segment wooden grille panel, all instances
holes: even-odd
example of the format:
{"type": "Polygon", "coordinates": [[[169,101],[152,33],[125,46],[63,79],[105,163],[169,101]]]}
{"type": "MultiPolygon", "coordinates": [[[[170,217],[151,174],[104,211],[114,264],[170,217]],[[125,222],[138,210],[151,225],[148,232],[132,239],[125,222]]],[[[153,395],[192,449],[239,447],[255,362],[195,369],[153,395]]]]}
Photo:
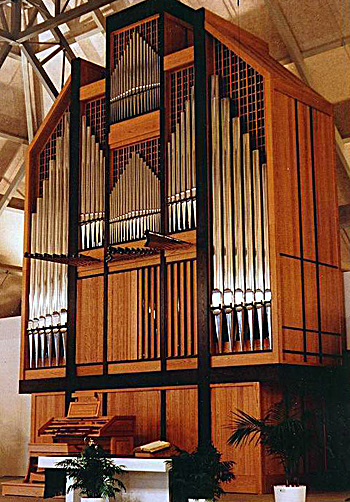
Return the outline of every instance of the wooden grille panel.
{"type": "Polygon", "coordinates": [[[100,98],[85,102],[85,107],[86,125],[91,127],[92,132],[96,137],[100,144],[105,145],[105,122],[106,118],[105,113],[105,98],[100,98]]]}
{"type": "Polygon", "coordinates": [[[62,116],[46,143],[39,155],[39,196],[42,197],[43,183],[44,179],[48,179],[49,175],[49,169],[50,161],[56,159],[56,148],[57,138],[62,137],[64,130],[64,120],[63,116],[62,116]]]}
{"type": "Polygon", "coordinates": [[[170,76],[170,97],[171,119],[171,132],[175,131],[176,124],[180,122],[180,113],[185,111],[185,102],[190,99],[191,89],[194,85],[194,65],[172,72],[170,76]]]}
{"type": "Polygon", "coordinates": [[[158,18],[154,18],[145,21],[135,26],[121,30],[117,32],[113,33],[113,62],[114,68],[125,50],[128,43],[133,32],[137,32],[157,53],[159,50],[159,22],[158,18]]]}
{"type": "Polygon", "coordinates": [[[138,268],[137,277],[137,285],[138,297],[137,301],[138,309],[138,330],[137,351],[139,360],[150,359],[160,359],[160,265],[138,268]]]}
{"type": "Polygon", "coordinates": [[[234,101],[237,115],[241,117],[243,132],[250,132],[253,149],[258,148],[261,152],[265,152],[265,116],[264,93],[264,81],[262,76],[257,71],[219,41],[215,39],[214,51],[215,61],[215,71],[221,78],[221,97],[231,97],[234,101]]]}
{"type": "Polygon", "coordinates": [[[196,259],[191,259],[167,264],[167,305],[168,319],[167,330],[168,334],[167,341],[167,358],[195,356],[198,352],[197,337],[197,325],[196,321],[197,315],[196,297],[197,293],[195,280],[196,276],[196,259]]]}

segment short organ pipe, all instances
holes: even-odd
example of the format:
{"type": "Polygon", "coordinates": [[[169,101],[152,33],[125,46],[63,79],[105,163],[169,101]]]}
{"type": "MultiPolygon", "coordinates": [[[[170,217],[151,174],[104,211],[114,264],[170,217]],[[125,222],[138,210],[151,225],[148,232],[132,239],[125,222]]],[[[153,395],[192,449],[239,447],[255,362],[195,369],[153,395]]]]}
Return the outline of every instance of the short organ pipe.
{"type": "Polygon", "coordinates": [[[111,121],[112,123],[128,119],[137,115],[149,112],[159,107],[160,71],[160,57],[156,50],[148,43],[138,31],[134,30],[131,34],[129,39],[111,74],[111,86],[110,97],[111,121]]]}
{"type": "Polygon", "coordinates": [[[81,163],[80,216],[80,238],[82,250],[89,249],[103,245],[104,233],[104,227],[103,223],[104,215],[104,191],[105,159],[104,150],[97,137],[92,131],[91,126],[87,125],[86,116],[82,116],[81,133],[82,140],[81,145],[81,163]]]}
{"type": "Polygon", "coordinates": [[[171,133],[170,140],[167,145],[168,192],[168,224],[169,232],[171,233],[194,228],[196,224],[196,208],[195,197],[196,193],[195,164],[195,148],[194,144],[195,132],[194,109],[194,92],[191,90],[189,99],[184,102],[184,111],[179,114],[179,122],[175,124],[175,130],[171,133]]]}
{"type": "Polygon", "coordinates": [[[118,178],[110,194],[110,226],[111,244],[130,241],[143,238],[146,230],[156,232],[160,232],[160,184],[158,176],[154,173],[152,169],[141,157],[138,153],[132,152],[128,161],[124,169],[118,178]]]}

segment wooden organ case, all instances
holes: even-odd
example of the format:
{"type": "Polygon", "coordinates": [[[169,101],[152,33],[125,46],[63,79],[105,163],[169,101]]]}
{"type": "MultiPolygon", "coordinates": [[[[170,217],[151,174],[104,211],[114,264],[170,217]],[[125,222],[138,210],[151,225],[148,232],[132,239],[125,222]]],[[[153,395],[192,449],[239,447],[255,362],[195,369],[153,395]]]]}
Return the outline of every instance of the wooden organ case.
{"type": "MultiPolygon", "coordinates": [[[[306,375],[316,375],[320,383],[327,379],[327,367],[341,365],[343,341],[343,316],[334,161],[332,106],[269,56],[266,43],[206,10],[195,11],[178,2],[150,0],[107,18],[106,79],[103,69],[81,60],[73,61],[71,76],[29,149],[27,172],[26,226],[24,272],[22,358],[20,390],[42,399],[56,392],[61,408],[72,391],[92,389],[103,393],[103,415],[136,415],[136,445],[162,438],[189,450],[211,438],[226,457],[236,460],[236,478],[229,490],[263,492],[280,473],[279,468],[256,447],[233,452],[226,444],[230,411],[236,408],[261,415],[291,387],[298,390],[308,402],[313,399],[300,386],[306,375]]],[[[55,412],[51,410],[33,421],[38,428],[55,412]]]]}

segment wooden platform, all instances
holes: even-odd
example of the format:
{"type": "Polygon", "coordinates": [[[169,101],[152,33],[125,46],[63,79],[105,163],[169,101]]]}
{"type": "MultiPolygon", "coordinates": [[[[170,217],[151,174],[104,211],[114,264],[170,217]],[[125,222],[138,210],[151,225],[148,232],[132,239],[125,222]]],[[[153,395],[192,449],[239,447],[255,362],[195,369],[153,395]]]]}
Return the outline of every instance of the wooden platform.
{"type": "MultiPolygon", "coordinates": [[[[36,501],[40,498],[43,498],[44,492],[44,483],[24,483],[24,478],[15,478],[5,477],[0,479],[1,490],[2,496],[2,502],[17,502],[15,501],[25,500],[25,502],[29,502],[36,501]],[[22,497],[26,497],[25,499],[22,497]]],[[[53,497],[58,502],[63,502],[65,498],[63,495],[59,497],[53,497]]]]}
{"type": "Polygon", "coordinates": [[[44,494],[44,483],[24,483],[23,480],[19,480],[15,481],[9,481],[1,483],[2,489],[2,495],[6,497],[8,496],[11,497],[28,497],[43,498],[44,494]]]}

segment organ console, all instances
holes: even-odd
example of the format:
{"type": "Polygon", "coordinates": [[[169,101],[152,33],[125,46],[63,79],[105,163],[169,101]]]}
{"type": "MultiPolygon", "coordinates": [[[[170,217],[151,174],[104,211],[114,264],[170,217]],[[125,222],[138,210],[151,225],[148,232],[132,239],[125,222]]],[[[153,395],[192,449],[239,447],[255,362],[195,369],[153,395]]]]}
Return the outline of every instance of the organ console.
{"type": "MultiPolygon", "coordinates": [[[[341,270],[339,264],[333,148],[332,106],[270,57],[266,43],[204,9],[194,10],[176,1],[149,0],[107,19],[106,70],[81,60],[73,60],[71,76],[30,147],[28,153],[22,337],[21,392],[39,393],[66,392],[56,399],[62,404],[76,389],[98,389],[104,396],[104,415],[136,415],[136,446],[159,438],[189,449],[211,438],[228,459],[230,454],[221,432],[233,405],[253,414],[262,413],[272,395],[280,400],[284,372],[293,364],[296,379],[304,366],[339,366],[343,347],[341,270]]],[[[266,489],[269,477],[257,466],[250,484],[256,492],[266,489]]],[[[237,459],[236,487],[241,488],[247,472],[237,459]]],[[[42,417],[37,406],[36,432],[53,415],[42,417]]],[[[252,465],[258,465],[253,451],[246,447],[252,465]]]]}

